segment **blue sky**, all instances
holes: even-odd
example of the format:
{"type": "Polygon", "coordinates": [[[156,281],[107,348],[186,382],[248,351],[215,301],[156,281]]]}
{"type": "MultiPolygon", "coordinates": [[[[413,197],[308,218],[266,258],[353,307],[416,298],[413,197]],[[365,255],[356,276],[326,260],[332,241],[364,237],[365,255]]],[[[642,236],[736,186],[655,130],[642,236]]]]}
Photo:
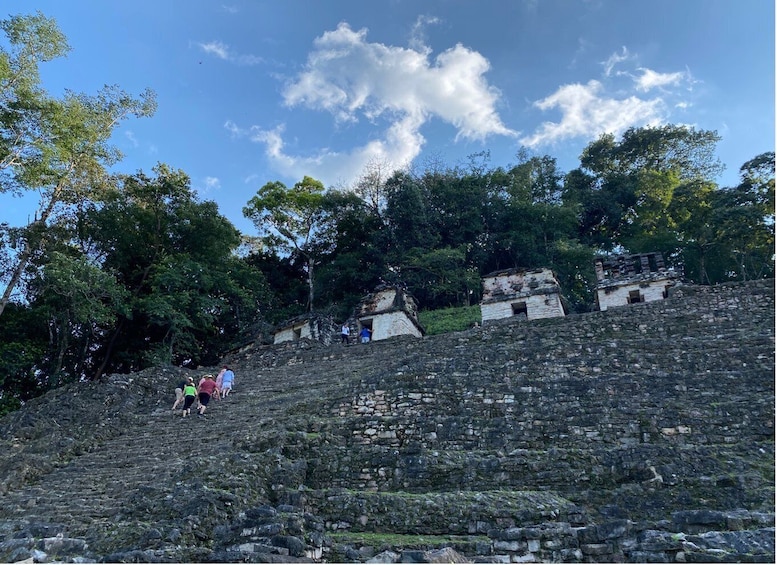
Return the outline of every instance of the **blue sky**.
{"type": "MultiPolygon", "coordinates": [[[[245,234],[256,233],[241,208],[267,182],[279,180],[290,186],[308,174],[330,187],[350,187],[370,164],[394,167],[440,161],[450,166],[465,162],[468,155],[489,150],[493,166],[511,166],[521,145],[537,155],[554,156],[563,172],[576,167],[583,147],[604,132],[620,133],[628,127],[665,123],[687,124],[719,132],[718,157],[728,168],[719,181],[724,187],[737,184],[739,166],[758,154],[775,149],[775,14],[772,0],[318,0],[37,0],[5,3],[1,17],[38,10],[57,21],[73,49],[66,58],[42,65],[43,85],[55,95],[67,89],[94,95],[104,84],[116,84],[136,96],[148,87],[157,93],[159,107],[154,117],[124,122],[113,139],[126,156],[115,170],[127,173],[148,172],[160,161],[187,172],[201,199],[216,200],[222,213],[245,234]]],[[[34,197],[18,200],[2,194],[0,221],[20,226],[35,207],[34,197]]]]}

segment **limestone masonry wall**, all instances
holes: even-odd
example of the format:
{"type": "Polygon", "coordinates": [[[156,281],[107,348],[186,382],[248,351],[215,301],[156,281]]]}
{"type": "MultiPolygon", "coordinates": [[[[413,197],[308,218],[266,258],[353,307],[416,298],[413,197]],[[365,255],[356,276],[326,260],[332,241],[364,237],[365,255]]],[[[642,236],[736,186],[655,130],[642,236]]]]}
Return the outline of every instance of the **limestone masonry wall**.
{"type": "MultiPolygon", "coordinates": [[[[460,371],[437,357],[424,359],[420,351],[417,366],[388,377],[383,382],[362,382],[363,390],[337,407],[338,416],[356,416],[353,432],[355,441],[397,446],[410,437],[425,448],[463,447],[492,448],[495,441],[505,449],[588,448],[592,442],[623,447],[647,443],[674,445],[732,444],[773,435],[774,384],[769,380],[748,378],[753,374],[772,374],[774,355],[752,352],[741,344],[729,345],[733,332],[717,330],[725,322],[737,321],[737,333],[747,328],[762,329],[762,336],[756,330],[754,340],[769,344],[772,339],[769,324],[773,317],[773,294],[765,285],[752,285],[745,295],[735,286],[677,288],[671,299],[660,303],[630,305],[601,312],[573,316],[564,321],[546,320],[508,326],[508,342],[498,341],[488,329],[459,334],[447,355],[476,351],[483,361],[467,362],[460,371]],[[673,337],[692,325],[710,329],[705,341],[672,342],[673,337]],[[627,344],[618,338],[633,330],[637,339],[627,344]],[[431,411],[440,415],[432,422],[426,417],[431,411]],[[592,338],[611,335],[611,342],[592,338]]],[[[503,327],[496,335],[505,336],[503,327]]]]}
{"type": "Polygon", "coordinates": [[[774,562],[774,409],[774,280],[706,287],[674,286],[666,300],[613,307],[603,311],[542,320],[505,319],[460,332],[420,338],[408,336],[349,346],[306,338],[275,345],[249,345],[222,360],[235,370],[238,385],[227,399],[211,402],[204,418],[186,418],[170,410],[173,386],[184,376],[199,376],[214,369],[153,368],[131,375],[111,375],[102,383],[73,383],[34,400],[0,422],[0,561],[71,562],[491,562],[774,562]]]}

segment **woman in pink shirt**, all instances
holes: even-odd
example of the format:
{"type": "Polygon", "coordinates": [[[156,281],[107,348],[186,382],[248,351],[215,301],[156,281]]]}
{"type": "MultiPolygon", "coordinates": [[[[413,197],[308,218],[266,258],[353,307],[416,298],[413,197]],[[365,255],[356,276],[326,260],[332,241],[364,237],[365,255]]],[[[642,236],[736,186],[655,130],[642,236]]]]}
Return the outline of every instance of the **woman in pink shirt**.
{"type": "Polygon", "coordinates": [[[210,400],[211,396],[215,395],[217,399],[219,396],[219,392],[214,379],[213,375],[207,374],[199,384],[198,393],[199,404],[198,411],[198,415],[200,416],[204,415],[207,406],[210,400]]]}
{"type": "MultiPolygon", "coordinates": [[[[217,388],[220,394],[221,394],[222,390],[223,380],[224,375],[227,369],[226,367],[225,367],[220,370],[216,377],[216,382],[217,388]]],[[[216,398],[218,399],[220,396],[216,398]]]]}

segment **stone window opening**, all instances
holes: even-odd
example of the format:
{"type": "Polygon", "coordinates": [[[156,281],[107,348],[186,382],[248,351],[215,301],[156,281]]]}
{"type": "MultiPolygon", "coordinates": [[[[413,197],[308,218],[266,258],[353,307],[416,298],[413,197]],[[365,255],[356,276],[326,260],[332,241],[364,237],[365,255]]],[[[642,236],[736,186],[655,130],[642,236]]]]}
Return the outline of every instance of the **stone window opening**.
{"type": "Polygon", "coordinates": [[[528,319],[528,315],[526,302],[518,302],[512,304],[513,317],[514,316],[520,319],[528,319]]]}
{"type": "Polygon", "coordinates": [[[301,339],[302,328],[300,327],[296,327],[298,328],[293,328],[293,341],[297,341],[301,339]]]}
{"type": "Polygon", "coordinates": [[[639,290],[629,291],[628,301],[627,299],[628,304],[632,304],[637,303],[644,302],[644,298],[641,294],[639,290]]]}
{"type": "Polygon", "coordinates": [[[366,327],[367,328],[371,331],[373,330],[373,319],[371,318],[367,318],[369,319],[365,319],[359,320],[359,330],[360,330],[366,327]]]}

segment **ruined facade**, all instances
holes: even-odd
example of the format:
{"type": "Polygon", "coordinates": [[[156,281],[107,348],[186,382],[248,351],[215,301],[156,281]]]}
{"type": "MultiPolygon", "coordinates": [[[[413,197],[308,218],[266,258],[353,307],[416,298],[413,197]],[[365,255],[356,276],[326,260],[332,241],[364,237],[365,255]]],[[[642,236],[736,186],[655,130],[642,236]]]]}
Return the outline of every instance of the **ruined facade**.
{"type": "Polygon", "coordinates": [[[402,335],[409,335],[422,338],[424,331],[418,320],[416,300],[403,288],[396,286],[381,285],[372,293],[363,298],[355,313],[355,317],[357,324],[356,335],[365,327],[370,329],[372,333],[371,340],[376,341],[402,335]]]}
{"type": "Polygon", "coordinates": [[[560,298],[560,287],[551,270],[546,268],[530,270],[519,270],[515,269],[493,272],[483,277],[483,297],[481,303],[481,314],[483,324],[493,320],[514,317],[530,320],[542,318],[563,317],[565,313],[560,298]]]}
{"type": "Polygon", "coordinates": [[[273,336],[273,343],[276,344],[304,339],[309,339],[321,342],[326,345],[331,344],[333,335],[337,334],[339,330],[332,320],[312,313],[308,313],[288,320],[279,325],[275,330],[273,336]]]}
{"type": "Polygon", "coordinates": [[[602,311],[612,307],[635,303],[662,300],[667,297],[669,288],[675,285],[681,275],[670,267],[666,267],[661,252],[650,253],[601,257],[595,259],[595,268],[597,280],[596,298],[598,309],[602,311]]]}

